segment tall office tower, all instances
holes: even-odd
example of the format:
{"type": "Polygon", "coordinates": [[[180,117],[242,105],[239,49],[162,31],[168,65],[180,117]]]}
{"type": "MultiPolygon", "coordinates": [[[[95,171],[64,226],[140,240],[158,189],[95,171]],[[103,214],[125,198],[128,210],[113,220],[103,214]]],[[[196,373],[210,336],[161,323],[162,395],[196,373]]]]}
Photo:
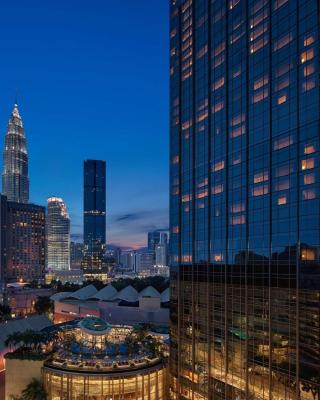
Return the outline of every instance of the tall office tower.
{"type": "Polygon", "coordinates": [[[71,268],[80,268],[83,257],[83,247],[84,249],[83,243],[79,243],[75,242],[72,241],[70,244],[70,262],[71,268]]]}
{"type": "Polygon", "coordinates": [[[83,265],[84,273],[87,279],[98,278],[101,274],[105,276],[106,272],[104,264],[104,258],[106,247],[106,165],[105,161],[93,160],[86,160],[84,163],[84,256],[83,265]]]}
{"type": "Polygon", "coordinates": [[[28,203],[29,197],[28,159],[26,140],[22,121],[17,104],[15,104],[9,120],[7,131],[5,138],[5,146],[3,156],[2,188],[2,193],[7,196],[8,201],[12,201],[24,203],[28,203]]]}
{"type": "Polygon", "coordinates": [[[155,246],[155,265],[158,266],[166,266],[168,265],[167,248],[168,247],[166,243],[160,243],[155,246]]]}
{"type": "Polygon", "coordinates": [[[44,281],[45,265],[45,208],[34,204],[26,204],[8,201],[7,204],[6,227],[7,225],[6,234],[7,247],[6,262],[6,281],[9,282],[24,281],[22,282],[40,281],[44,281]]]}
{"type": "Polygon", "coordinates": [[[319,252],[320,233],[319,216],[319,0],[170,0],[170,64],[171,192],[170,196],[171,290],[171,338],[170,365],[172,376],[172,399],[269,399],[278,400],[319,398],[320,344],[320,275],[319,252]]]}
{"type": "Polygon", "coordinates": [[[47,271],[55,271],[70,270],[70,221],[67,208],[62,198],[55,197],[50,197],[47,201],[47,221],[46,225],[47,243],[47,271]]]}
{"type": "Polygon", "coordinates": [[[155,246],[160,243],[165,244],[167,244],[168,240],[168,235],[166,231],[159,230],[155,230],[157,231],[148,232],[148,250],[151,251],[155,251],[155,246]]]}

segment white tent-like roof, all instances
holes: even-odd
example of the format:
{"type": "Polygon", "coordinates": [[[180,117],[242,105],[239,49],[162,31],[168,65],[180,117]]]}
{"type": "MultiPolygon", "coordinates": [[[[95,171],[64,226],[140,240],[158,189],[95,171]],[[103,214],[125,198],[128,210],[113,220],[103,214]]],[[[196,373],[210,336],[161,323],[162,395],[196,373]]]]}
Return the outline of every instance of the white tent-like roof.
{"type": "Polygon", "coordinates": [[[66,298],[72,294],[72,292],[59,292],[54,294],[49,298],[53,301],[58,301],[62,300],[66,298]]]}
{"type": "Polygon", "coordinates": [[[168,288],[164,290],[161,294],[161,303],[165,303],[170,301],[170,289],[168,286],[168,288]]]}
{"type": "Polygon", "coordinates": [[[114,300],[116,299],[125,301],[130,302],[134,302],[138,301],[138,292],[130,285],[123,289],[113,298],[114,300]]]}
{"type": "Polygon", "coordinates": [[[93,284],[91,284],[89,285],[84,287],[72,293],[68,293],[70,294],[65,298],[71,299],[84,300],[86,300],[94,296],[98,291],[96,288],[93,284]]]}
{"type": "Polygon", "coordinates": [[[108,301],[115,298],[117,296],[118,292],[112,285],[113,284],[109,284],[99,291],[94,294],[91,298],[93,300],[108,301]]]}
{"type": "Polygon", "coordinates": [[[158,298],[160,297],[160,293],[152,286],[148,286],[139,293],[139,298],[144,297],[158,298]]]}

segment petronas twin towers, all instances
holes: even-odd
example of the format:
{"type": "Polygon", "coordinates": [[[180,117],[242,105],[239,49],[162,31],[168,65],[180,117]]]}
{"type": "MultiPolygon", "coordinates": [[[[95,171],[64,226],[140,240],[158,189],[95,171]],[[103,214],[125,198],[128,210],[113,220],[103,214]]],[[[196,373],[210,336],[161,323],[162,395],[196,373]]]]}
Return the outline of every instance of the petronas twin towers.
{"type": "Polygon", "coordinates": [[[18,106],[19,105],[15,104],[9,120],[5,141],[3,157],[2,186],[2,193],[7,196],[7,200],[22,203],[28,203],[29,199],[29,189],[28,166],[28,157],[25,134],[21,117],[19,113],[18,106]]]}

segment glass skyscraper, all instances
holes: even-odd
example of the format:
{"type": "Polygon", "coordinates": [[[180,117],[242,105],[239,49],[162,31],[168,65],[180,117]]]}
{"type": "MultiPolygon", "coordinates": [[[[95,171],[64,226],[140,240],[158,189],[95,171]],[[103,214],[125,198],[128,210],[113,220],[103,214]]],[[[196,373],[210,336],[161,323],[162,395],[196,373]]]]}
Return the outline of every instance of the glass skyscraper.
{"type": "Polygon", "coordinates": [[[62,198],[55,197],[50,197],[47,201],[48,204],[47,209],[46,232],[47,236],[47,270],[52,272],[70,269],[70,220],[66,206],[62,198]]]}
{"type": "Polygon", "coordinates": [[[170,121],[171,139],[170,217],[171,275],[171,342],[170,359],[172,399],[277,399],[320,399],[320,275],[319,252],[320,239],[319,164],[319,0],[170,0],[170,121]]]}
{"type": "Polygon", "coordinates": [[[29,199],[29,189],[28,166],[28,158],[25,133],[24,132],[23,123],[18,109],[18,105],[15,104],[9,120],[7,131],[5,138],[5,145],[3,154],[2,189],[2,193],[7,196],[8,201],[13,201],[21,203],[27,203],[29,199]]]}
{"type": "Polygon", "coordinates": [[[97,160],[85,160],[84,163],[84,255],[83,266],[85,275],[89,278],[99,277],[100,274],[104,272],[104,257],[106,246],[106,165],[105,161],[97,160]]]}

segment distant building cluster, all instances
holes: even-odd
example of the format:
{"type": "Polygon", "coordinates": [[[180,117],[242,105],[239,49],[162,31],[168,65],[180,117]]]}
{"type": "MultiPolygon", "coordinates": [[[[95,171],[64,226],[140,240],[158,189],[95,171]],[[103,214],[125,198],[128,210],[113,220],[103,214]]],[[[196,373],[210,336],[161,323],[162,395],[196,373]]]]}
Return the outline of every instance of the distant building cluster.
{"type": "Polygon", "coordinates": [[[127,274],[140,276],[159,275],[168,275],[168,235],[166,231],[158,230],[148,233],[148,247],[135,251],[123,251],[119,248],[107,251],[106,238],[106,163],[102,160],[84,160],[83,172],[83,243],[71,242],[70,219],[66,203],[60,196],[50,196],[47,200],[47,207],[29,203],[29,187],[27,143],[22,119],[16,103],[11,113],[5,137],[2,177],[2,192],[0,200],[0,281],[2,290],[9,283],[15,282],[26,283],[31,282],[50,283],[54,280],[69,283],[81,284],[85,280],[100,280],[106,283],[111,276],[127,274]]]}
{"type": "Polygon", "coordinates": [[[118,263],[122,269],[122,272],[131,273],[141,276],[162,275],[167,276],[169,272],[168,265],[168,232],[163,230],[155,230],[157,231],[148,232],[148,247],[143,249],[126,251],[117,250],[116,258],[119,260],[118,263]]]}

